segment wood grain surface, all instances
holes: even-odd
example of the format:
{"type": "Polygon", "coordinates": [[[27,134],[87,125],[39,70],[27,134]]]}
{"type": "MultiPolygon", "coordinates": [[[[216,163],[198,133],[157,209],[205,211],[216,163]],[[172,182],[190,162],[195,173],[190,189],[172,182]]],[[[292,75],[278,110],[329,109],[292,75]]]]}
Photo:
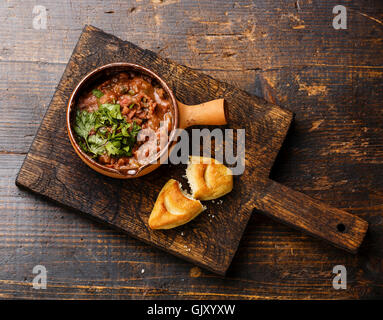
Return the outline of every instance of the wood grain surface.
{"type": "Polygon", "coordinates": [[[380,1],[344,1],[348,11],[348,30],[332,29],[332,7],[338,3],[314,1],[274,1],[156,1],[62,1],[59,6],[51,0],[44,3],[48,10],[48,30],[33,30],[32,23],[34,2],[7,1],[1,3],[0,17],[4,23],[0,31],[0,106],[4,115],[0,121],[1,202],[0,293],[1,298],[157,298],[266,299],[371,298],[382,297],[383,277],[382,216],[383,204],[382,163],[383,159],[382,122],[382,32],[383,9],[380,1]],[[364,218],[370,223],[369,232],[359,254],[354,256],[331,247],[262,216],[253,214],[239,248],[225,279],[212,274],[84,218],[67,209],[52,205],[15,187],[14,181],[84,24],[92,24],[125,39],[248,91],[295,112],[295,120],[271,173],[271,178],[298,191],[364,218]],[[33,266],[44,264],[48,271],[48,290],[33,290],[31,283],[33,266]],[[332,268],[337,264],[345,265],[348,272],[348,290],[334,290],[332,286],[332,268]]]}
{"type": "MultiPolygon", "coordinates": [[[[132,236],[156,246],[224,276],[232,260],[254,207],[254,201],[265,195],[261,183],[268,174],[285,137],[292,119],[292,113],[231,86],[185,67],[163,59],[151,51],[142,49],[129,42],[125,42],[92,26],[86,26],[70,59],[40,127],[16,180],[16,184],[59,203],[88,214],[92,217],[128,233],[132,236]],[[170,230],[151,230],[148,225],[148,219],[160,190],[170,178],[181,181],[185,175],[185,165],[164,165],[154,172],[138,179],[121,180],[105,177],[87,167],[76,154],[70,144],[66,127],[66,107],[73,90],[85,75],[96,68],[114,62],[128,62],[142,65],[158,74],[170,87],[178,100],[190,105],[221,98],[225,99],[228,124],[225,128],[246,130],[246,161],[244,174],[235,176],[235,189],[221,200],[225,202],[206,202],[207,210],[196,219],[184,226],[170,230]]],[[[184,189],[189,183],[183,181],[184,189]]],[[[235,151],[237,141],[233,141],[235,151]]]]}

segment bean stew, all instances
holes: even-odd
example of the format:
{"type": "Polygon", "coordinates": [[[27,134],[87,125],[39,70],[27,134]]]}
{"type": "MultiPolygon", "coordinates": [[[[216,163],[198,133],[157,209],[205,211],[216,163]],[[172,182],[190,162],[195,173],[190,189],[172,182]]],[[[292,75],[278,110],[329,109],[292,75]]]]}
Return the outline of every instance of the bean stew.
{"type": "Polygon", "coordinates": [[[153,156],[158,154],[165,143],[160,136],[171,131],[172,125],[172,107],[171,100],[164,89],[158,84],[156,80],[136,72],[121,72],[113,75],[108,79],[85,91],[79,98],[76,105],[76,113],[72,123],[76,139],[81,149],[100,164],[123,172],[138,168],[150,162],[153,156]],[[152,135],[147,133],[152,131],[152,135]]]}

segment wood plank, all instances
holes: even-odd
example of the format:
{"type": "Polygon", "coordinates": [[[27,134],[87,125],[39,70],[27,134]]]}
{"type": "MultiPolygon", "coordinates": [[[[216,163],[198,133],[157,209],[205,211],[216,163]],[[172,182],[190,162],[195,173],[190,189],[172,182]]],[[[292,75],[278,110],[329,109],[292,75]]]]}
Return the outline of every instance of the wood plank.
{"type": "Polygon", "coordinates": [[[53,0],[46,0],[43,5],[48,9],[49,20],[47,30],[33,30],[32,25],[32,6],[26,6],[17,1],[3,2],[0,17],[4,24],[0,31],[0,37],[3,42],[3,52],[0,56],[5,60],[27,61],[36,61],[66,64],[84,25],[92,24],[123,39],[130,41],[150,50],[158,52],[192,68],[218,69],[253,70],[259,68],[263,70],[299,66],[338,65],[353,68],[359,65],[381,68],[383,59],[380,55],[375,55],[376,49],[370,44],[381,45],[380,24],[372,19],[383,20],[383,13],[379,0],[372,1],[369,5],[355,1],[347,4],[350,30],[360,30],[357,47],[352,35],[345,32],[334,30],[332,26],[332,9],[334,5],[328,2],[316,3],[301,0],[299,11],[293,2],[264,0],[255,2],[248,0],[238,2],[233,0],[227,1],[213,0],[202,4],[192,1],[163,1],[159,3],[152,1],[109,1],[106,5],[103,1],[89,0],[73,3],[69,0],[62,1],[60,6],[53,0]],[[326,39],[331,39],[331,47],[326,46],[326,39]],[[362,32],[366,25],[371,32],[362,32]],[[30,49],[26,55],[24,48],[30,49]],[[298,25],[305,28],[295,29],[298,25]]]}
{"type": "Polygon", "coordinates": [[[124,42],[93,27],[86,27],[74,51],[50,105],[47,113],[17,178],[17,184],[72,208],[82,211],[131,235],[223,275],[229,266],[234,255],[252,210],[251,194],[248,189],[256,174],[266,176],[271,167],[292,119],[292,114],[247,93],[159,57],[151,52],[143,50],[128,42],[124,42]],[[187,226],[164,232],[150,230],[147,226],[147,220],[155,200],[161,188],[170,177],[182,178],[185,168],[164,166],[150,175],[129,181],[122,181],[105,178],[85,167],[75,155],[68,141],[65,125],[65,106],[71,92],[81,78],[95,67],[115,61],[128,61],[144,65],[162,76],[175,93],[178,99],[188,104],[195,104],[223,97],[228,105],[228,117],[231,129],[246,128],[246,143],[252,147],[247,149],[248,168],[244,174],[236,177],[236,189],[225,198],[225,205],[211,205],[208,211],[218,216],[213,224],[207,213],[187,226]],[[179,236],[183,230],[191,236],[179,236]],[[85,186],[92,185],[92,192],[85,186]],[[79,181],[88,181],[81,185],[79,181]]]}
{"type": "Polygon", "coordinates": [[[340,262],[347,265],[350,279],[368,285],[371,290],[380,290],[382,284],[378,282],[365,282],[364,276],[357,271],[363,257],[349,255],[284,226],[255,214],[251,220],[232,265],[224,279],[191,265],[131,238],[105,227],[71,211],[47,202],[17,188],[13,182],[23,160],[24,155],[0,155],[0,185],[8,187],[0,189],[0,196],[3,201],[0,207],[0,213],[3,218],[0,224],[1,239],[5,241],[0,248],[1,263],[0,276],[2,280],[2,293],[11,297],[27,297],[32,294],[36,298],[83,298],[87,299],[106,298],[157,298],[166,296],[170,299],[189,298],[222,299],[244,299],[294,297],[300,298],[355,298],[360,294],[369,295],[367,291],[336,291],[332,289],[332,267],[340,262]],[[41,292],[31,291],[32,269],[37,264],[44,264],[50,273],[48,289],[41,292]]]}
{"type": "Polygon", "coordinates": [[[382,198],[382,103],[381,72],[382,30],[380,24],[372,19],[383,20],[382,1],[348,1],[349,30],[336,32],[328,27],[331,22],[331,4],[300,0],[300,12],[292,2],[258,1],[205,1],[194,11],[192,2],[180,1],[175,5],[155,5],[147,1],[109,1],[107,6],[102,1],[88,0],[79,2],[61,1],[59,7],[52,1],[45,1],[48,9],[48,31],[32,30],[32,8],[34,4],[10,0],[1,2],[0,59],[5,66],[1,72],[0,109],[14,112],[6,122],[7,112],[3,112],[0,140],[5,149],[1,151],[0,225],[5,235],[0,238],[1,257],[12,257],[7,266],[0,268],[1,287],[2,297],[37,298],[139,298],[144,297],[176,299],[183,298],[292,299],[374,298],[382,296],[382,198]],[[124,39],[130,40],[183,64],[204,70],[207,74],[286,107],[296,113],[294,124],[270,174],[274,180],[317,199],[365,218],[370,222],[370,230],[360,255],[352,256],[273,221],[256,215],[252,217],[233,263],[224,280],[202,269],[200,277],[190,277],[192,265],[86,219],[70,211],[51,204],[15,187],[14,179],[24,157],[13,152],[27,153],[32,137],[23,139],[24,134],[34,134],[83,27],[87,23],[94,24],[124,39]],[[31,288],[33,266],[43,262],[51,272],[48,281],[60,285],[39,294],[31,288]],[[337,264],[346,265],[350,282],[349,289],[335,291],[332,287],[332,267],[337,264]],[[257,24],[253,39],[230,36],[222,22],[225,18],[242,34],[257,24]],[[25,120],[25,129],[12,129],[12,135],[7,134],[6,125],[25,120]],[[306,29],[293,29],[294,16],[305,20],[306,29]],[[126,9],[127,19],[121,13],[105,14],[109,9],[126,9]],[[56,78],[47,85],[40,79],[49,74],[56,78]],[[137,8],[135,19],[128,15],[129,6],[137,8]],[[157,25],[153,18],[155,9],[163,22],[157,25]],[[28,63],[40,65],[41,73],[35,67],[31,72],[28,63]],[[144,262],[145,273],[134,266],[144,262]],[[100,287],[109,282],[114,289],[100,287]],[[7,97],[8,90],[19,97],[7,97]],[[24,95],[13,87],[25,89],[24,95]],[[59,237],[54,235],[61,230],[65,230],[59,237]],[[222,50],[234,55],[226,57],[222,50]],[[193,40],[188,47],[187,37],[193,40]]]}

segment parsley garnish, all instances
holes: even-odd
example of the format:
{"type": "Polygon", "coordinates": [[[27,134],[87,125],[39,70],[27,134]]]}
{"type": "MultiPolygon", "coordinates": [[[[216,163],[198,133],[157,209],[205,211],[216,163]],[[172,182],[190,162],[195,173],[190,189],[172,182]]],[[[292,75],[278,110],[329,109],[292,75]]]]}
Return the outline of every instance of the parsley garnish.
{"type": "Polygon", "coordinates": [[[92,90],[92,94],[98,98],[101,98],[104,94],[103,92],[97,89],[93,89],[95,90],[92,90]]]}
{"type": "Polygon", "coordinates": [[[108,115],[113,119],[122,120],[123,118],[120,111],[120,105],[118,104],[103,104],[100,106],[100,110],[106,115],[108,115]]]}
{"type": "Polygon", "coordinates": [[[131,156],[133,147],[136,142],[138,133],[142,129],[135,121],[128,123],[124,117],[121,116],[120,104],[101,104],[98,110],[92,112],[82,111],[78,110],[76,116],[74,130],[77,135],[78,142],[82,150],[94,157],[107,153],[110,156],[131,156]]]}
{"type": "Polygon", "coordinates": [[[86,111],[79,111],[77,112],[76,121],[76,125],[74,129],[78,136],[82,137],[86,140],[90,132],[93,128],[96,120],[96,114],[94,113],[90,113],[86,111]]]}

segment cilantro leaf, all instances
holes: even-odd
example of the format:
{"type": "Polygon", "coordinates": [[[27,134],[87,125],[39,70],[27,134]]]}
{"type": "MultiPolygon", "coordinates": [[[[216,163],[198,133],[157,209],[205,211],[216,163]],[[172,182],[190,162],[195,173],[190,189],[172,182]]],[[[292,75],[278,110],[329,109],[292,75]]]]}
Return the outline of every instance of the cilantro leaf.
{"type": "Polygon", "coordinates": [[[79,145],[83,151],[88,152],[89,152],[89,148],[88,148],[87,144],[80,140],[78,141],[79,145]]]}
{"type": "Polygon", "coordinates": [[[131,135],[135,137],[136,137],[141,129],[141,128],[138,124],[137,125],[135,121],[133,121],[133,125],[131,131],[131,135]]]}
{"type": "Polygon", "coordinates": [[[103,92],[97,89],[93,89],[95,90],[92,90],[92,94],[98,98],[101,98],[104,94],[103,92]]]}
{"type": "Polygon", "coordinates": [[[100,110],[104,110],[107,111],[112,119],[122,120],[123,118],[121,114],[120,105],[118,104],[111,104],[105,103],[107,104],[103,104],[100,106],[100,110]]]}
{"type": "Polygon", "coordinates": [[[131,156],[132,155],[131,148],[130,146],[127,146],[121,149],[126,153],[127,156],[131,156]]]}
{"type": "Polygon", "coordinates": [[[107,139],[102,136],[99,134],[95,134],[90,136],[89,135],[88,140],[89,152],[93,153],[96,157],[96,155],[102,155],[104,152],[105,154],[105,144],[107,143],[107,139]]]}
{"type": "Polygon", "coordinates": [[[119,147],[114,144],[114,143],[109,141],[106,145],[105,147],[108,154],[109,155],[118,155],[120,151],[119,147]]]}
{"type": "Polygon", "coordinates": [[[132,126],[131,125],[130,123],[126,123],[122,126],[121,130],[121,134],[125,137],[130,137],[130,133],[128,129],[132,126]]]}
{"type": "Polygon", "coordinates": [[[89,152],[90,152],[95,156],[101,155],[105,153],[105,146],[99,146],[94,144],[90,144],[89,147],[89,152]]]}
{"type": "Polygon", "coordinates": [[[78,136],[82,137],[86,140],[90,132],[93,128],[95,123],[96,118],[96,114],[92,112],[82,111],[79,110],[76,115],[76,119],[74,129],[78,136]]]}
{"type": "Polygon", "coordinates": [[[96,145],[101,145],[105,144],[107,140],[105,138],[98,134],[95,134],[90,136],[89,135],[88,142],[96,145]]]}
{"type": "Polygon", "coordinates": [[[93,157],[105,154],[116,157],[127,156],[132,156],[132,150],[137,140],[137,136],[141,128],[134,120],[131,124],[121,114],[120,104],[105,104],[99,105],[99,109],[93,112],[81,111],[79,110],[76,115],[74,129],[78,139],[79,144],[82,149],[93,157]]]}

